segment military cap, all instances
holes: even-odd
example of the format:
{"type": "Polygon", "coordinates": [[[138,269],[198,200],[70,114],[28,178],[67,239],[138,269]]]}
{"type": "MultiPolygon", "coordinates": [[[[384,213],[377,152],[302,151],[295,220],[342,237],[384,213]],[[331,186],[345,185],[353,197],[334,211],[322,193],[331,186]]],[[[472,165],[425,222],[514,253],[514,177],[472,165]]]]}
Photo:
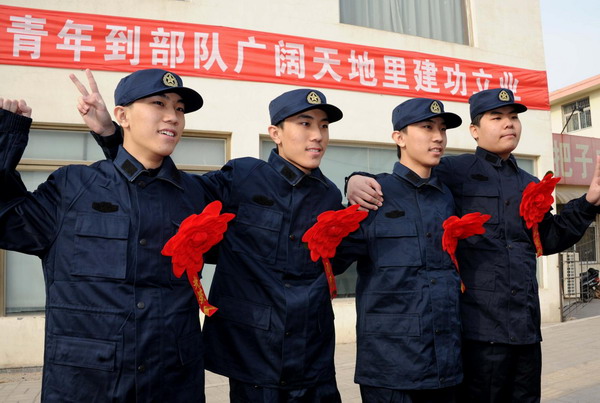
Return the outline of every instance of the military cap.
{"type": "Polygon", "coordinates": [[[506,106],[513,106],[517,113],[525,112],[527,108],[525,105],[515,102],[513,93],[511,90],[503,88],[497,88],[482,91],[472,95],[469,99],[471,120],[473,120],[477,115],[495,109],[506,106]]]}
{"type": "Polygon", "coordinates": [[[398,105],[392,112],[392,121],[394,130],[400,130],[409,125],[415,123],[437,117],[443,118],[447,129],[451,129],[460,126],[462,119],[456,114],[444,111],[444,106],[442,102],[434,99],[424,98],[412,98],[398,105]]]}
{"type": "Polygon", "coordinates": [[[139,70],[121,79],[116,88],[114,93],[115,105],[125,106],[139,99],[167,92],[173,92],[180,95],[185,105],[185,113],[196,111],[201,108],[203,104],[203,100],[200,94],[193,89],[183,86],[183,82],[180,76],[174,73],[160,69],[146,69],[139,70]]]}
{"type": "Polygon", "coordinates": [[[325,95],[320,91],[312,89],[296,89],[282,94],[271,101],[269,105],[270,120],[272,125],[277,125],[286,118],[311,109],[322,109],[327,115],[330,123],[336,122],[342,118],[343,114],[341,110],[332,104],[328,104],[325,95]]]}

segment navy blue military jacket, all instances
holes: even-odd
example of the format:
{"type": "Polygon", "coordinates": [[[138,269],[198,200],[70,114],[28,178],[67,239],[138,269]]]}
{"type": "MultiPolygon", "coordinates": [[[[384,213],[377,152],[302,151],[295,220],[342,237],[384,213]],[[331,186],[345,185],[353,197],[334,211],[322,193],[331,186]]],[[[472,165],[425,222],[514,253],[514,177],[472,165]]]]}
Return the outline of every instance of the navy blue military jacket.
{"type": "MultiPolygon", "coordinates": [[[[478,147],[476,153],[445,157],[434,171],[451,190],[460,216],[475,211],[491,215],[491,219],[485,224],[486,233],[459,242],[457,257],[466,290],[461,299],[462,325],[465,339],[512,344],[529,344],[541,341],[540,320],[540,311],[536,273],[536,254],[531,232],[518,212],[523,190],[531,182],[539,180],[519,168],[513,156],[504,161],[497,155],[478,147]]],[[[586,201],[583,197],[570,201],[559,215],[547,214],[539,226],[544,254],[557,253],[569,247],[579,240],[595,217],[598,209],[586,201]]]]}
{"type": "Polygon", "coordinates": [[[253,158],[243,158],[230,161],[220,170],[206,174],[197,178],[213,192],[213,197],[223,202],[223,210],[236,214],[219,248],[219,257],[208,300],[220,309],[212,316],[205,319],[203,333],[206,350],[205,359],[206,369],[237,380],[266,387],[293,388],[308,386],[334,378],[334,332],[333,311],[322,263],[311,261],[309,251],[301,239],[304,232],[316,222],[316,217],[323,211],[341,209],[341,193],[317,168],[307,175],[279,156],[274,149],[267,163],[253,158]]]}
{"type": "Polygon", "coordinates": [[[423,179],[402,164],[396,163],[392,174],[381,174],[376,177],[385,195],[385,203],[379,210],[370,212],[358,231],[350,235],[338,248],[336,261],[358,258],[358,278],[356,291],[357,317],[357,356],[355,380],[359,384],[392,389],[432,389],[452,386],[462,382],[462,368],[460,356],[460,331],[459,306],[460,280],[448,254],[442,250],[443,221],[454,214],[454,205],[451,193],[437,178],[423,179]]]}
{"type": "Polygon", "coordinates": [[[29,126],[12,120],[25,119],[5,112],[0,117],[0,190],[0,248],[36,255],[42,259],[46,288],[46,326],[42,401],[63,402],[204,401],[203,353],[197,302],[186,278],[177,279],[172,273],[170,258],[161,255],[160,251],[168,239],[175,234],[179,223],[190,214],[202,211],[205,195],[195,180],[176,169],[170,158],[165,158],[162,168],[153,176],[122,148],[114,161],[101,161],[89,166],[70,166],[57,170],[34,193],[28,193],[14,169],[24,150],[29,126]]]}

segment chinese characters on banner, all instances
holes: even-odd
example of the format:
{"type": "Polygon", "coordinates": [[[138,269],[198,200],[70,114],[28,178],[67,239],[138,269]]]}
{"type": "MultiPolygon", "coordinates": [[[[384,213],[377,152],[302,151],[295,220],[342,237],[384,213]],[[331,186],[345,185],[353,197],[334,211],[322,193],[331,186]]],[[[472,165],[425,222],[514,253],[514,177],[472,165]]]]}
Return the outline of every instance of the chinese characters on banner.
{"type": "Polygon", "coordinates": [[[562,178],[559,184],[564,185],[582,185],[589,186],[595,165],[596,155],[600,155],[600,138],[595,138],[553,133],[554,174],[562,178]]]}
{"type": "Polygon", "coordinates": [[[127,72],[145,68],[165,68],[186,76],[278,83],[302,86],[329,88],[413,97],[433,97],[437,99],[467,102],[472,94],[482,90],[501,86],[513,90],[517,100],[534,109],[549,109],[546,72],[457,59],[428,54],[365,46],[278,34],[188,23],[140,19],[4,6],[0,6],[0,64],[117,71],[127,72]]]}

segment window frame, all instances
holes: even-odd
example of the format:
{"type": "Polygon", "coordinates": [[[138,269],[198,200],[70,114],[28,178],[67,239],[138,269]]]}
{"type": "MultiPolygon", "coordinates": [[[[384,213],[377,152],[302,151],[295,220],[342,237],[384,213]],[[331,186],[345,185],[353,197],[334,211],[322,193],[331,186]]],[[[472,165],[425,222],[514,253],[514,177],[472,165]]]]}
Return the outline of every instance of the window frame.
{"type": "Polygon", "coordinates": [[[566,126],[566,131],[567,133],[579,131],[593,127],[591,116],[591,111],[590,98],[589,97],[584,97],[568,103],[561,105],[562,120],[563,126],[566,126]],[[585,122],[589,124],[582,128],[582,116],[585,116],[585,122]],[[577,127],[575,127],[575,122],[577,122],[577,127]]]}
{"type": "MultiPolygon", "coordinates": [[[[458,45],[469,46],[473,46],[472,25],[472,21],[470,9],[470,0],[460,0],[461,4],[461,11],[463,23],[462,31],[464,42],[457,42],[444,39],[437,39],[418,35],[411,33],[400,32],[384,28],[381,27],[381,24],[376,24],[379,26],[361,25],[352,22],[342,21],[342,6],[345,0],[339,0],[338,4],[339,22],[341,24],[351,25],[351,26],[377,30],[385,32],[390,32],[402,35],[412,36],[418,38],[422,38],[428,40],[434,40],[458,45]]],[[[362,0],[366,2],[371,0],[362,0]]]]}

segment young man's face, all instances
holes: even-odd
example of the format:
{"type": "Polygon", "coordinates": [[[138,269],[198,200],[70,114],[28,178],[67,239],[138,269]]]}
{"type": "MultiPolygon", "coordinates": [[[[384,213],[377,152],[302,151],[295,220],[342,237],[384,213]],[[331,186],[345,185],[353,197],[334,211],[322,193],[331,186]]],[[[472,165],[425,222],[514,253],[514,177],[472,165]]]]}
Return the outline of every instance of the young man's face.
{"type": "Polygon", "coordinates": [[[173,93],[164,93],[140,99],[125,107],[119,106],[115,108],[115,114],[125,133],[123,145],[125,149],[147,168],[157,168],[162,164],[162,160],[173,152],[181,137],[185,126],[184,104],[180,95],[173,93]]]}
{"type": "Polygon", "coordinates": [[[408,125],[404,130],[393,132],[392,137],[401,150],[400,162],[412,170],[423,178],[429,177],[431,168],[438,165],[443,154],[447,143],[446,130],[446,125],[444,119],[440,117],[436,117],[408,125]]]}
{"type": "Polygon", "coordinates": [[[512,106],[505,106],[484,113],[478,126],[471,124],[470,128],[471,134],[475,139],[480,147],[488,151],[498,154],[501,158],[505,159],[509,157],[511,152],[517,147],[520,139],[522,126],[518,114],[512,106]]]}
{"type": "Polygon", "coordinates": [[[312,109],[287,118],[279,126],[269,125],[269,134],[278,147],[279,155],[306,173],[318,167],[325,152],[329,141],[329,136],[328,127],[329,123],[327,115],[322,109],[312,109]]]}

